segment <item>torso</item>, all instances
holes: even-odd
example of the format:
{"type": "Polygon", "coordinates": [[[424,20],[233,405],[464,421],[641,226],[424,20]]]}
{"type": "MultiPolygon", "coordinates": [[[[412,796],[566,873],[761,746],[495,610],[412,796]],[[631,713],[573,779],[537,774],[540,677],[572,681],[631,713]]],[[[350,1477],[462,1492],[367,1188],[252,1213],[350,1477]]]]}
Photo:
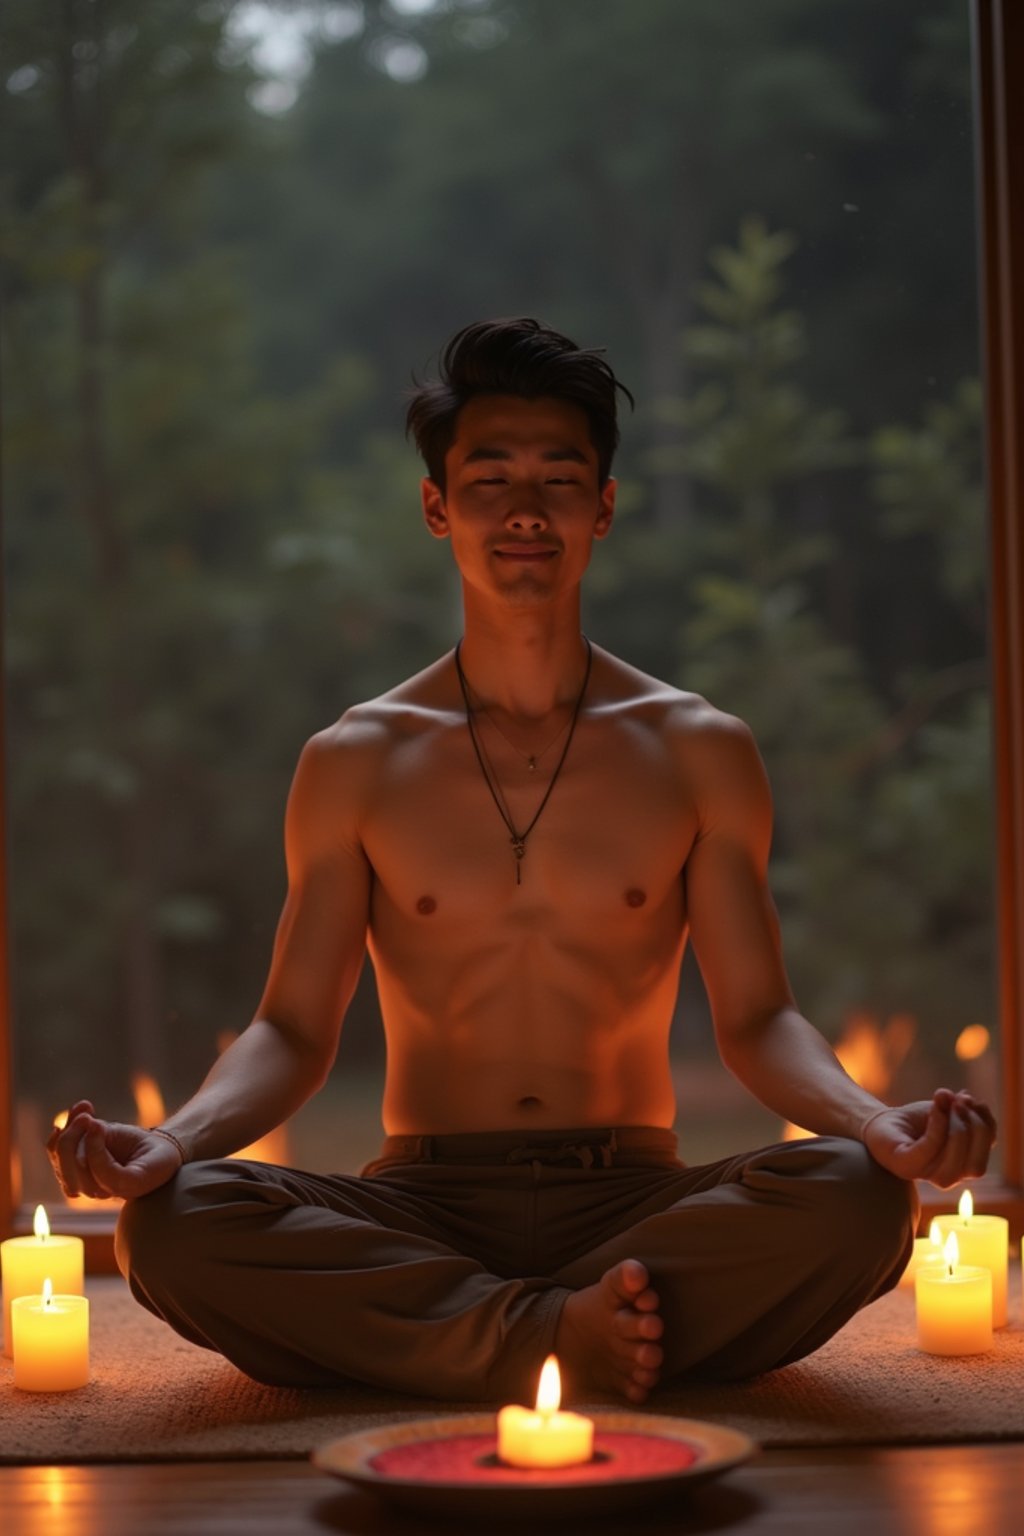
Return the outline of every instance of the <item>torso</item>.
{"type": "MultiPolygon", "coordinates": [[[[669,688],[595,648],[594,671],[572,744],[547,805],[526,842],[519,885],[510,837],[481,773],[453,682],[450,657],[376,701],[349,713],[373,728],[376,761],[361,822],[362,846],[373,870],[368,945],[376,974],[389,1049],[383,1116],[388,1134],[603,1125],[672,1125],[675,1107],[666,1048],[687,932],[684,867],[697,830],[697,812],[686,784],[686,738],[709,712],[704,701],[669,688]]],[[[517,829],[525,828],[539,803],[560,753],[559,742],[530,774],[522,757],[490,729],[481,735],[517,829]]]]}

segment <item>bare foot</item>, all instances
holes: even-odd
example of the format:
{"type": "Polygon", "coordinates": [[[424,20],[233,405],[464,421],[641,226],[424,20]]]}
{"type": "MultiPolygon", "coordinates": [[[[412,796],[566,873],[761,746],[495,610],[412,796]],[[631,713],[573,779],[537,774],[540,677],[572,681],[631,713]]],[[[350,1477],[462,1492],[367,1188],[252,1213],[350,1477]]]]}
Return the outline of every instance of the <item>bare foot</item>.
{"type": "Polygon", "coordinates": [[[640,1261],[628,1258],[611,1267],[596,1284],[572,1293],[564,1304],[555,1338],[555,1352],[577,1384],[587,1384],[616,1392],[635,1403],[642,1403],[659,1380],[664,1351],[655,1341],[663,1335],[663,1322],[657,1311],[660,1300],[650,1287],[648,1272],[640,1261]]]}

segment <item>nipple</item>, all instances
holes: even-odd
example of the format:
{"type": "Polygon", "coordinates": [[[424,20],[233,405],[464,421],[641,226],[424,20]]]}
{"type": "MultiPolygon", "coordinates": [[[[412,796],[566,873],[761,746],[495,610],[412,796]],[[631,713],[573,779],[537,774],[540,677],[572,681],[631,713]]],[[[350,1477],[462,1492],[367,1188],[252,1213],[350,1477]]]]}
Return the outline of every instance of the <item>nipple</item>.
{"type": "Polygon", "coordinates": [[[436,899],[429,895],[425,895],[420,897],[416,904],[416,910],[423,915],[431,915],[436,911],[437,905],[436,899]]]}
{"type": "Polygon", "coordinates": [[[636,888],[631,888],[626,892],[625,899],[629,907],[638,908],[644,905],[646,901],[646,894],[642,889],[636,888]]]}

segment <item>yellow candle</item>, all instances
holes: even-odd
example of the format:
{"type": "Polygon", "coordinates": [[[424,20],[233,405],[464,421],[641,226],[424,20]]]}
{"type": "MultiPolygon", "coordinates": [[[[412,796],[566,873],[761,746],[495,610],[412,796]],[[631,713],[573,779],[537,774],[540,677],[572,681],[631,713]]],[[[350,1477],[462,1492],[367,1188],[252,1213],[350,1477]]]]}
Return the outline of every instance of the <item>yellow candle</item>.
{"type": "Polygon", "coordinates": [[[535,1412],[517,1405],[503,1407],[497,1415],[498,1455],[503,1462],[519,1467],[561,1467],[589,1461],[593,1454],[594,1421],[580,1415],[558,1411],[561,1392],[557,1358],[549,1356],[542,1369],[535,1412]]]}
{"type": "Polygon", "coordinates": [[[933,1219],[930,1225],[928,1237],[915,1239],[913,1253],[899,1282],[899,1288],[913,1290],[918,1269],[929,1266],[944,1265],[942,1250],[943,1237],[937,1220],[933,1219]]]}
{"type": "Polygon", "coordinates": [[[4,1303],[4,1352],[9,1358],[12,1354],[12,1332],[11,1305],[16,1297],[27,1295],[38,1297],[42,1291],[44,1278],[50,1277],[56,1292],[66,1295],[82,1295],[84,1288],[83,1240],[73,1236],[51,1235],[44,1207],[40,1205],[36,1209],[34,1221],[34,1236],[15,1237],[0,1243],[0,1263],[4,1303]]]}
{"type": "Polygon", "coordinates": [[[12,1325],[14,1341],[14,1386],[23,1390],[42,1392],[64,1391],[86,1386],[89,1380],[88,1324],[89,1304],[84,1296],[54,1294],[48,1277],[41,1295],[16,1297],[12,1305],[12,1325]]]}
{"type": "Polygon", "coordinates": [[[1009,1233],[1007,1219],[999,1216],[974,1215],[972,1191],[966,1189],[960,1199],[958,1212],[937,1217],[944,1238],[951,1232],[955,1232],[958,1240],[960,1258],[963,1263],[988,1268],[993,1275],[993,1324],[996,1328],[1006,1326],[1008,1319],[1007,1293],[1009,1233]]]}
{"type": "Polygon", "coordinates": [[[946,1262],[942,1270],[927,1266],[919,1271],[915,1282],[918,1346],[924,1352],[941,1355],[966,1355],[982,1353],[993,1348],[992,1311],[992,1275],[989,1269],[978,1266],[960,1266],[958,1258],[956,1234],[949,1234],[944,1249],[946,1262]]]}

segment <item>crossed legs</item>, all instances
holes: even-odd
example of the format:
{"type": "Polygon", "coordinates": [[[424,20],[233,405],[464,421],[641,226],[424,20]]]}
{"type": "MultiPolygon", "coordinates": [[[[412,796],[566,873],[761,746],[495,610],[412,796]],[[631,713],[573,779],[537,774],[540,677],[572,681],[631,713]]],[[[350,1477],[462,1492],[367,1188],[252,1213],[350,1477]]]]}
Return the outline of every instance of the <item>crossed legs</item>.
{"type": "Polygon", "coordinates": [[[417,1179],[328,1177],[234,1160],[187,1165],[169,1185],[124,1207],[117,1235],[117,1259],[137,1299],[191,1341],[219,1351],[254,1379],[281,1385],[328,1386],[355,1381],[452,1400],[529,1400],[543,1356],[556,1347],[568,1370],[570,1391],[596,1384],[641,1402],[655,1382],[682,1375],[724,1380],[749,1376],[793,1361],[819,1347],[859,1309],[896,1283],[909,1253],[916,1221],[914,1190],[881,1169],[859,1143],[825,1138],[775,1147],[701,1168],[480,1170],[417,1169],[417,1179]],[[520,1227],[530,1232],[527,1272],[517,1272],[514,1255],[520,1227]],[[423,1192],[433,1174],[446,1197],[431,1201],[423,1192]],[[567,1230],[576,1251],[565,1256],[567,1230]]]}

